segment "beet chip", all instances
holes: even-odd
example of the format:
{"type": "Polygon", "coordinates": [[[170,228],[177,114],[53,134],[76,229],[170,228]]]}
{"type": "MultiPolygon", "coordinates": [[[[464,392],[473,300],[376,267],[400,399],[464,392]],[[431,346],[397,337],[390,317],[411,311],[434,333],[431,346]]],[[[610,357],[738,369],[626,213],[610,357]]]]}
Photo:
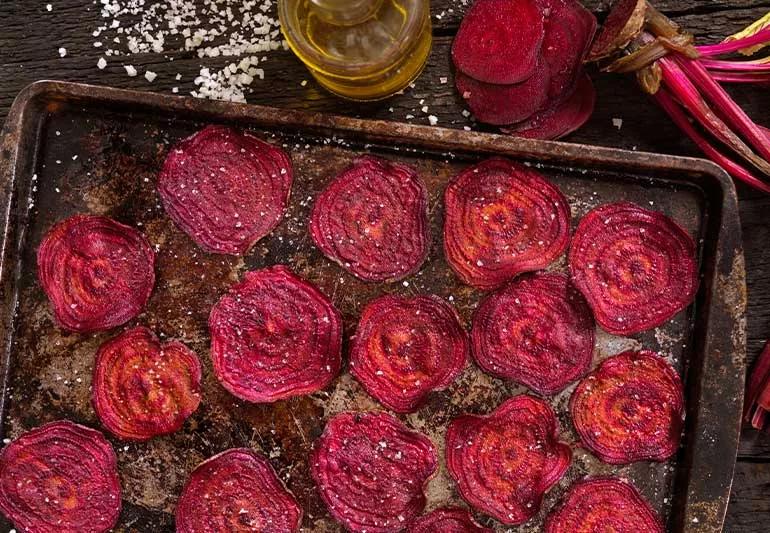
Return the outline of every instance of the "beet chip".
{"type": "Polygon", "coordinates": [[[248,133],[242,133],[224,126],[210,126],[182,141],[169,152],[158,179],[158,190],[165,209],[171,219],[205,251],[213,253],[243,255],[258,241],[271,232],[280,222],[288,203],[293,177],[292,165],[288,155],[279,147],[263,141],[248,133]]]}
{"type": "Polygon", "coordinates": [[[23,434],[0,452],[0,509],[19,531],[41,533],[99,533],[111,530],[117,522],[121,507],[121,492],[115,453],[109,443],[100,432],[68,421],[63,420],[46,424],[23,434]]]}
{"type": "Polygon", "coordinates": [[[581,480],[574,483],[558,508],[551,513],[547,519],[544,533],[592,533],[603,531],[618,533],[664,533],[665,529],[655,512],[633,486],[622,480],[606,477],[598,477],[581,480]]]}
{"type": "Polygon", "coordinates": [[[571,463],[571,451],[568,445],[558,441],[557,421],[553,411],[545,401],[527,395],[519,395],[505,402],[488,416],[464,415],[451,422],[447,433],[445,454],[448,471],[457,483],[461,496],[475,508],[508,525],[522,524],[538,513],[544,493],[561,479],[571,463]]]}
{"type": "Polygon", "coordinates": [[[483,289],[494,289],[521,273],[545,268],[563,253],[567,247],[569,239],[570,209],[566,199],[559,189],[538,173],[522,165],[500,158],[491,158],[465,170],[455,177],[445,191],[444,249],[449,264],[465,283],[483,289]]]}
{"type": "Polygon", "coordinates": [[[216,375],[224,387],[237,397],[251,402],[264,403],[315,392],[327,386],[340,370],[342,326],[341,316],[329,299],[314,286],[294,274],[286,266],[279,265],[246,273],[243,281],[232,287],[212,309],[209,319],[211,339],[211,355],[216,375]]]}
{"type": "Polygon", "coordinates": [[[576,430],[584,446],[603,461],[610,464],[626,464],[638,461],[664,461],[676,453],[681,435],[684,414],[683,385],[677,372],[663,358],[652,352],[637,352],[627,351],[607,359],[591,374],[581,381],[573,393],[570,402],[570,410],[576,430]]]}
{"type": "Polygon", "coordinates": [[[196,354],[179,341],[161,343],[152,331],[145,327],[137,327],[128,330],[102,344],[97,352],[93,380],[93,405],[101,421],[110,432],[123,439],[140,441],[179,430],[190,415],[199,407],[200,397],[201,366],[196,354]]]}
{"type": "Polygon", "coordinates": [[[493,530],[479,525],[473,519],[469,512],[465,509],[453,508],[447,508],[445,509],[437,509],[432,512],[417,519],[408,529],[408,533],[493,533],[493,530]]]}
{"type": "Polygon", "coordinates": [[[661,213],[644,209],[630,203],[616,203],[601,206],[588,213],[580,222],[575,232],[569,255],[569,266],[574,283],[585,296],[592,308],[597,322],[609,333],[627,335],[642,332],[663,324],[693,301],[697,290],[698,278],[695,244],[690,235],[671,219],[661,213]]]}
{"type": "Polygon", "coordinates": [[[90,332],[109,329],[125,323],[138,315],[150,297],[155,282],[154,267],[155,255],[147,239],[137,230],[106,217],[87,215],[75,215],[56,224],[45,235],[37,253],[38,277],[42,287],[49,299],[57,322],[66,329],[81,332],[90,332]]]}
{"type": "Polygon", "coordinates": [[[594,343],[594,322],[591,311],[582,295],[570,283],[566,276],[559,274],[536,274],[514,281],[482,302],[473,318],[472,341],[474,358],[481,368],[493,375],[520,383],[543,395],[554,394],[586,373],[591,365],[594,343]]]}
{"type": "Polygon", "coordinates": [[[468,359],[469,347],[468,337],[454,308],[437,296],[421,296],[410,298],[391,295],[385,295],[369,303],[363,312],[358,326],[351,351],[350,372],[372,396],[394,411],[404,413],[414,411],[424,402],[431,391],[443,389],[450,385],[462,371],[468,359]]]}
{"type": "Polygon", "coordinates": [[[247,448],[238,448],[225,451],[208,459],[197,466],[186,483],[176,508],[176,533],[216,533],[228,531],[257,531],[263,533],[292,533],[300,531],[302,510],[294,497],[285,487],[278,477],[267,459],[247,448]]]}
{"type": "Polygon", "coordinates": [[[318,489],[332,516],[352,532],[381,533],[400,531],[423,511],[426,501],[424,487],[436,471],[438,460],[434,446],[428,438],[421,434],[410,430],[394,417],[383,412],[365,413],[342,413],[331,419],[315,444],[311,456],[311,471],[318,489]]]}
{"type": "Polygon", "coordinates": [[[330,183],[318,197],[312,211],[310,223],[310,235],[323,254],[360,279],[371,281],[394,281],[415,273],[427,257],[429,241],[428,216],[427,212],[428,194],[423,182],[413,169],[405,165],[365,155],[358,159],[330,183]]]}

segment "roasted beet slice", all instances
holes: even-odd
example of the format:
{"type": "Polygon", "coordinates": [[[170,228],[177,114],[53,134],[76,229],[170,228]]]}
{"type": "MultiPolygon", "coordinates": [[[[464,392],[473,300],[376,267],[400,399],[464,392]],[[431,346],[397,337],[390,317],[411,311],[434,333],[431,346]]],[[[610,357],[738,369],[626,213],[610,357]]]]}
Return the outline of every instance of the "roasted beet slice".
{"type": "Polygon", "coordinates": [[[248,133],[242,133],[225,126],[210,126],[182,141],[169,152],[158,179],[158,190],[165,209],[171,219],[206,252],[236,255],[245,254],[254,244],[272,231],[280,222],[288,203],[293,177],[291,161],[281,148],[263,141],[248,133]]]}
{"type": "Polygon", "coordinates": [[[477,0],[466,14],[460,26],[452,46],[452,59],[458,70],[465,74],[482,82],[500,84],[512,84],[521,82],[532,76],[535,71],[544,37],[545,16],[538,0],[477,0]]]}
{"type": "Polygon", "coordinates": [[[407,529],[407,533],[493,533],[493,529],[483,527],[476,523],[472,516],[467,510],[458,508],[442,508],[434,510],[430,513],[419,518],[407,529]]]}
{"type": "Polygon", "coordinates": [[[566,199],[559,189],[534,170],[501,158],[491,158],[467,169],[454,178],[445,191],[444,249],[449,264],[465,283],[484,289],[496,288],[520,273],[541,269],[547,266],[563,253],[569,242],[570,209],[566,199]]]}
{"type": "Polygon", "coordinates": [[[594,341],[594,322],[590,308],[581,294],[570,283],[567,277],[561,274],[534,274],[514,281],[499,291],[487,297],[478,308],[473,320],[472,341],[474,358],[481,368],[496,376],[513,380],[543,395],[554,394],[587,372],[592,360],[594,341]]]}
{"type": "Polygon", "coordinates": [[[487,416],[464,415],[452,421],[447,432],[445,453],[448,470],[457,483],[461,496],[475,508],[508,525],[521,524],[538,513],[544,493],[561,479],[571,463],[570,446],[558,441],[557,421],[554,412],[546,402],[528,395],[520,395],[508,400],[487,416]]]}
{"type": "Polygon", "coordinates": [[[569,255],[569,267],[574,283],[585,296],[592,308],[597,321],[608,333],[628,335],[648,330],[663,324],[693,301],[698,287],[698,272],[695,243],[686,231],[664,214],[624,202],[600,206],[587,214],[580,222],[575,232],[569,255]]]}
{"type": "Polygon", "coordinates": [[[550,514],[546,522],[545,533],[592,533],[603,531],[618,533],[664,533],[664,528],[660,520],[650,505],[638,492],[635,487],[622,480],[608,477],[598,477],[585,479],[575,482],[564,497],[559,507],[550,514]]]}
{"type": "Polygon", "coordinates": [[[50,301],[57,322],[66,329],[81,332],[90,332],[109,329],[125,323],[138,315],[150,297],[155,282],[154,265],[155,255],[147,239],[135,229],[103,216],[75,215],[56,224],[46,233],[37,252],[38,278],[50,301]]]}
{"type": "Polygon", "coordinates": [[[360,158],[333,180],[319,196],[313,208],[310,223],[310,235],[323,254],[357,277],[369,281],[393,281],[410,275],[418,270],[426,258],[430,241],[427,210],[428,196],[424,183],[411,167],[370,156],[360,158]]]}
{"type": "Polygon", "coordinates": [[[197,355],[179,341],[172,341],[161,343],[152,331],[145,327],[137,327],[128,330],[102,344],[97,353],[94,369],[92,394],[94,407],[103,425],[113,434],[123,439],[140,441],[179,430],[187,419],[197,408],[200,402],[201,367],[197,355]]]}
{"type": "Polygon", "coordinates": [[[652,352],[639,352],[627,351],[607,359],[577,386],[570,400],[570,410],[576,430],[584,446],[605,462],[611,464],[625,464],[644,460],[663,461],[675,454],[679,444],[683,423],[684,412],[682,383],[676,371],[663,358],[652,352]]]}
{"type": "Polygon", "coordinates": [[[300,531],[302,510],[295,498],[285,487],[266,458],[247,448],[230,449],[212,457],[198,465],[189,478],[178,501],[175,514],[177,533],[215,533],[227,531],[257,531],[267,533],[292,533],[300,531]]]}
{"type": "Polygon", "coordinates": [[[101,432],[64,420],[46,424],[23,434],[0,452],[0,510],[20,531],[40,533],[99,533],[111,530],[117,522],[121,507],[121,492],[115,453],[101,432]]]}
{"type": "Polygon", "coordinates": [[[436,296],[419,296],[410,298],[391,295],[385,295],[369,303],[362,313],[351,350],[350,372],[370,394],[392,410],[403,413],[414,411],[424,402],[431,391],[443,389],[450,385],[462,371],[468,359],[469,347],[468,337],[454,308],[448,303],[436,296]]]}
{"type": "Polygon", "coordinates": [[[594,41],[587,58],[588,61],[596,61],[610,56],[622,49],[642,31],[647,7],[647,0],[617,0],[613,5],[609,14],[599,34],[594,41]]]}
{"type": "Polygon", "coordinates": [[[311,472],[321,496],[333,517],[352,532],[383,533],[400,531],[423,511],[426,501],[424,487],[436,471],[438,460],[435,448],[427,437],[406,427],[394,417],[384,412],[342,413],[331,419],[315,444],[311,456],[311,472]]]}
{"type": "Polygon", "coordinates": [[[326,387],[341,369],[342,318],[329,299],[314,286],[297,276],[284,266],[277,266],[246,273],[243,281],[232,287],[212,309],[209,319],[209,328],[211,336],[211,355],[216,375],[224,387],[236,396],[247,401],[263,403],[311,393],[326,387]]]}

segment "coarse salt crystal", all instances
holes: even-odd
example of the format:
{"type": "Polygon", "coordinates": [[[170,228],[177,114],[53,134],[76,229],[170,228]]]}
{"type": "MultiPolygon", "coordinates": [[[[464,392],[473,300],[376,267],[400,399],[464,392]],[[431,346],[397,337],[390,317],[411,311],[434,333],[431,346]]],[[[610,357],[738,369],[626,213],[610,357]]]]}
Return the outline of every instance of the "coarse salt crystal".
{"type": "Polygon", "coordinates": [[[62,47],[61,46],[58,50],[59,55],[63,58],[64,57],[67,55],[67,51],[66,48],[62,47]]]}
{"type": "Polygon", "coordinates": [[[105,68],[107,65],[107,61],[102,57],[98,60],[97,65],[97,66],[100,70],[105,68]]]}
{"type": "Polygon", "coordinates": [[[156,79],[157,75],[155,72],[149,70],[145,72],[145,78],[146,78],[148,82],[152,82],[156,79]]]}
{"type": "Polygon", "coordinates": [[[124,65],[126,72],[129,77],[134,77],[137,75],[137,71],[135,67],[131,65],[124,65]]]}

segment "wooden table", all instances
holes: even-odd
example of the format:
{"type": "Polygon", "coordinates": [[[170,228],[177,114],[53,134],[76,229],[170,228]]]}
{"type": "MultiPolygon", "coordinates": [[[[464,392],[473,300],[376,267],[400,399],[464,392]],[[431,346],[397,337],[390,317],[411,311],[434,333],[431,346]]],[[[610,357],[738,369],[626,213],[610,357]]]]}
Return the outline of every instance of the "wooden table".
{"type": "MultiPolygon", "coordinates": [[[[96,65],[102,54],[93,45],[92,31],[102,23],[98,3],[85,0],[0,0],[0,121],[4,120],[15,95],[26,85],[39,79],[59,79],[170,93],[177,85],[181,95],[196,89],[193,82],[203,62],[192,52],[135,55],[122,61],[111,57],[107,69],[99,70],[96,65]],[[127,77],[123,63],[157,72],[157,78],[151,83],[141,76],[127,77]],[[67,57],[59,58],[59,46],[67,49],[67,57]],[[174,80],[177,73],[183,74],[180,81],[174,80]]],[[[435,46],[426,70],[413,88],[383,103],[356,105],[336,99],[318,87],[300,63],[287,51],[270,52],[264,65],[265,79],[255,81],[248,102],[393,120],[408,120],[417,123],[428,123],[428,115],[419,108],[429,105],[429,114],[437,116],[440,126],[461,128],[472,123],[461,113],[464,107],[451,82],[449,47],[465,8],[462,0],[431,0],[434,17],[435,46]]],[[[672,154],[697,155],[695,148],[637,88],[632,78],[592,73],[598,90],[598,106],[589,124],[566,140],[585,143],[672,154]],[[613,124],[613,119],[623,119],[620,129],[613,124]]],[[[752,364],[770,333],[770,227],[761,220],[770,213],[770,197],[739,186],[740,205],[748,278],[748,360],[752,364]]],[[[725,532],[764,532],[770,530],[770,436],[744,429],[725,532]]],[[[716,42],[770,11],[769,0],[659,0],[656,6],[694,33],[701,42],[716,42]]],[[[770,89],[757,87],[734,89],[735,97],[753,117],[770,127],[770,89]]],[[[603,16],[607,6],[604,0],[586,0],[586,5],[603,16]]],[[[225,66],[231,58],[206,59],[204,64],[225,66]]]]}

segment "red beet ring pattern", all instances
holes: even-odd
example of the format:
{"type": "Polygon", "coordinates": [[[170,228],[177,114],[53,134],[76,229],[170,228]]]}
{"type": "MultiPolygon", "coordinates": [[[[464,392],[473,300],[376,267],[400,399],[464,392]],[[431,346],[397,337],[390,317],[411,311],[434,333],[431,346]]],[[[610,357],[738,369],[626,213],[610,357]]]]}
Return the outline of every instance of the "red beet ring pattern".
{"type": "Polygon", "coordinates": [[[493,533],[493,529],[483,527],[476,522],[467,510],[458,508],[441,508],[435,510],[430,513],[419,518],[407,529],[407,533],[493,533]]]}

